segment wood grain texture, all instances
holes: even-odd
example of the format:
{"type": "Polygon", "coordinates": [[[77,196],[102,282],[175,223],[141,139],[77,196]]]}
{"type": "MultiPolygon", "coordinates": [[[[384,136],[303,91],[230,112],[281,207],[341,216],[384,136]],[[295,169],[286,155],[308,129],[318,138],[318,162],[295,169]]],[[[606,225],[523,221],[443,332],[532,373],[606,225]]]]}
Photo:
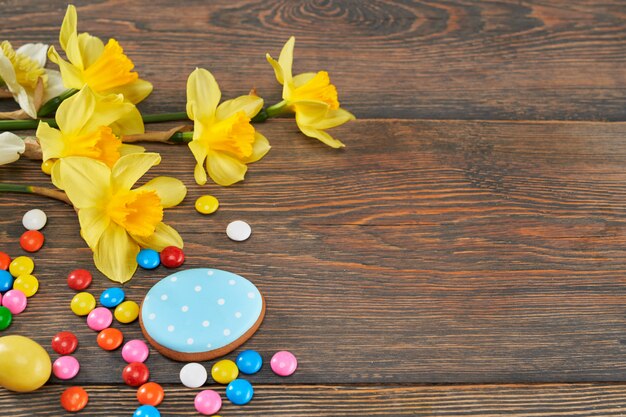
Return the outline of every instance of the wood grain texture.
{"type": "MultiPolygon", "coordinates": [[[[163,0],[139,1],[102,0],[94,2],[78,1],[79,27],[103,38],[114,36],[119,39],[143,76],[155,84],[155,92],[141,107],[149,112],[184,110],[186,77],[197,66],[209,68],[217,77],[226,98],[241,95],[254,85],[269,104],[279,101],[279,92],[271,69],[263,57],[267,51],[277,56],[284,42],[292,35],[297,36],[295,71],[301,72],[327,69],[338,87],[343,105],[361,118],[515,119],[600,120],[626,120],[626,6],[622,1],[572,0],[519,2],[515,0],[499,1],[422,1],[252,0],[186,1],[182,4],[163,0]]],[[[29,41],[57,43],[58,31],[66,6],[65,0],[33,4],[22,0],[0,0],[0,7],[11,12],[4,15],[0,35],[18,44],[29,41]]]]}
{"type": "MultiPolygon", "coordinates": [[[[260,385],[255,386],[255,396],[252,402],[244,406],[235,406],[225,401],[219,415],[230,416],[277,416],[322,417],[411,416],[429,417],[438,416],[452,417],[467,416],[514,417],[518,416],[551,417],[575,416],[580,417],[601,417],[624,416],[624,405],[626,401],[626,387],[622,384],[562,384],[540,385],[500,385],[404,386],[400,385],[370,386],[296,385],[288,386],[260,385]]],[[[100,416],[127,416],[138,406],[133,388],[114,386],[85,386],[91,398],[88,407],[83,413],[64,413],[60,407],[53,407],[65,386],[47,386],[34,394],[20,395],[20,399],[30,404],[29,409],[11,414],[12,417],[55,417],[79,415],[100,416]]],[[[162,416],[199,416],[193,410],[193,399],[197,390],[182,389],[178,386],[165,385],[165,401],[159,407],[162,416]]],[[[14,397],[5,391],[0,391],[0,407],[5,411],[14,405],[14,397]]],[[[223,387],[209,386],[214,389],[224,395],[223,387]]]]}

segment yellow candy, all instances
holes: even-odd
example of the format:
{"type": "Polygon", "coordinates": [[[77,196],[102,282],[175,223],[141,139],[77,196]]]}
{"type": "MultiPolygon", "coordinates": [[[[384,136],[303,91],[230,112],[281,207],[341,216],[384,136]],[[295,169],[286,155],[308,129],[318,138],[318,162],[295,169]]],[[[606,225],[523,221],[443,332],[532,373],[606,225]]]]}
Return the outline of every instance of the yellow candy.
{"type": "Polygon", "coordinates": [[[17,335],[9,335],[11,336],[0,337],[0,386],[13,391],[22,392],[28,392],[36,390],[40,387],[49,379],[52,367],[50,357],[43,347],[34,341],[26,337],[17,335]]]}
{"type": "Polygon", "coordinates": [[[13,277],[17,277],[21,275],[26,275],[32,273],[34,269],[34,263],[32,259],[28,257],[24,256],[19,256],[11,262],[9,267],[9,271],[13,277]]]}
{"type": "Polygon", "coordinates": [[[209,195],[205,195],[198,198],[195,203],[195,207],[198,212],[204,214],[209,214],[213,213],[218,209],[219,205],[219,201],[213,196],[209,195]]]}
{"type": "Polygon", "coordinates": [[[72,311],[78,316],[83,316],[87,315],[94,309],[96,305],[96,301],[93,295],[87,292],[80,292],[74,296],[71,302],[70,306],[72,311]]]}
{"type": "Polygon", "coordinates": [[[21,275],[14,280],[13,289],[22,291],[27,297],[31,297],[38,291],[39,283],[36,277],[29,274],[24,274],[26,275],[21,275]]]}
{"type": "Polygon", "coordinates": [[[139,307],[137,303],[133,301],[124,301],[115,308],[114,315],[117,320],[121,323],[127,324],[132,322],[136,320],[139,314],[139,307]]]}
{"type": "Polygon", "coordinates": [[[48,159],[41,164],[41,171],[47,175],[51,175],[51,172],[52,168],[56,161],[56,159],[48,159]]]}
{"type": "Polygon", "coordinates": [[[213,365],[211,372],[212,378],[217,382],[224,385],[228,384],[234,380],[238,377],[239,371],[237,365],[233,361],[229,360],[221,360],[213,365]]]}

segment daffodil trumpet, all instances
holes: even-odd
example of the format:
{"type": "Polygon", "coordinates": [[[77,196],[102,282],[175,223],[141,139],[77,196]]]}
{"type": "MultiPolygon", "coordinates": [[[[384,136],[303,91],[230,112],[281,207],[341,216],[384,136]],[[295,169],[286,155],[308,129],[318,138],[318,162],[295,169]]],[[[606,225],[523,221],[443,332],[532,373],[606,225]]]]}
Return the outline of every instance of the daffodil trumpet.
{"type": "Polygon", "coordinates": [[[4,192],[33,194],[42,196],[58,200],[67,204],[72,205],[71,201],[69,199],[65,193],[61,191],[43,187],[29,185],[17,184],[4,183],[0,183],[0,193],[4,192]]]}

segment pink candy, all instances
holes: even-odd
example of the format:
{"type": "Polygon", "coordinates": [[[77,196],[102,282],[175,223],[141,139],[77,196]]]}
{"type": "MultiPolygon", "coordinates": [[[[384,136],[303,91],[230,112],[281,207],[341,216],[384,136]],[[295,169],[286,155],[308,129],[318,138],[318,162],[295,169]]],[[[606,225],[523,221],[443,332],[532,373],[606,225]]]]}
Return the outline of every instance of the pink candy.
{"type": "Polygon", "coordinates": [[[92,330],[99,331],[109,327],[111,325],[113,317],[111,312],[109,309],[102,307],[98,307],[90,312],[87,318],[87,324],[92,330]]]}
{"type": "Polygon", "coordinates": [[[220,395],[216,391],[210,390],[203,390],[196,395],[194,402],[195,407],[198,412],[204,415],[212,415],[219,411],[222,405],[222,401],[220,395]]]}
{"type": "Polygon", "coordinates": [[[23,292],[19,290],[8,290],[4,295],[2,299],[2,305],[8,309],[9,309],[12,314],[19,314],[24,311],[27,305],[27,298],[23,292]]]}
{"type": "Polygon", "coordinates": [[[55,376],[60,379],[67,380],[75,377],[78,373],[80,368],[80,364],[76,358],[72,356],[62,356],[54,361],[52,369],[55,376]]]}
{"type": "Polygon", "coordinates": [[[289,376],[293,374],[297,368],[297,360],[295,356],[290,352],[286,351],[278,351],[272,358],[270,364],[271,368],[273,372],[280,376],[289,376]]]}
{"type": "Polygon", "coordinates": [[[123,346],[122,351],[122,356],[124,360],[128,363],[137,362],[144,362],[148,358],[149,354],[149,349],[145,342],[136,339],[128,342],[123,346]]]}

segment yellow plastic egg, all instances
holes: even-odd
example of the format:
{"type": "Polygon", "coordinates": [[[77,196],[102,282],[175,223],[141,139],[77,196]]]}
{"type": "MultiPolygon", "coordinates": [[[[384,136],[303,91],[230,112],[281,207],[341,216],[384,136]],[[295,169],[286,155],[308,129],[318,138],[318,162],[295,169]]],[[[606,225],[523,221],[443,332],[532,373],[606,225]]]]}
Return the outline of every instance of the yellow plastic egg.
{"type": "Polygon", "coordinates": [[[12,391],[23,392],[31,392],[41,387],[49,379],[51,372],[51,361],[49,356],[42,346],[27,337],[16,335],[0,337],[0,386],[12,391]]]}
{"type": "Polygon", "coordinates": [[[12,261],[9,266],[9,271],[13,277],[17,277],[21,275],[31,274],[34,269],[34,263],[32,259],[28,257],[24,256],[19,256],[12,261]]]}
{"type": "Polygon", "coordinates": [[[213,196],[209,195],[205,195],[198,198],[195,203],[195,207],[198,212],[204,214],[209,214],[213,213],[217,210],[219,206],[219,202],[217,198],[213,196]]]}
{"type": "Polygon", "coordinates": [[[127,324],[132,322],[136,320],[139,314],[139,307],[137,303],[133,301],[124,301],[115,308],[114,315],[117,320],[121,323],[127,324]]]}
{"type": "Polygon", "coordinates": [[[78,316],[83,316],[87,315],[94,309],[96,305],[96,301],[93,295],[87,292],[80,292],[73,297],[70,304],[71,310],[78,316]]]}
{"type": "Polygon", "coordinates": [[[38,291],[39,283],[36,277],[29,274],[24,274],[26,275],[21,275],[16,278],[13,285],[13,289],[19,290],[23,292],[27,297],[31,297],[38,291]]]}
{"type": "Polygon", "coordinates": [[[239,371],[237,365],[233,361],[229,360],[221,360],[214,364],[211,370],[211,374],[213,379],[217,382],[224,385],[228,384],[234,380],[238,377],[239,371]]]}

